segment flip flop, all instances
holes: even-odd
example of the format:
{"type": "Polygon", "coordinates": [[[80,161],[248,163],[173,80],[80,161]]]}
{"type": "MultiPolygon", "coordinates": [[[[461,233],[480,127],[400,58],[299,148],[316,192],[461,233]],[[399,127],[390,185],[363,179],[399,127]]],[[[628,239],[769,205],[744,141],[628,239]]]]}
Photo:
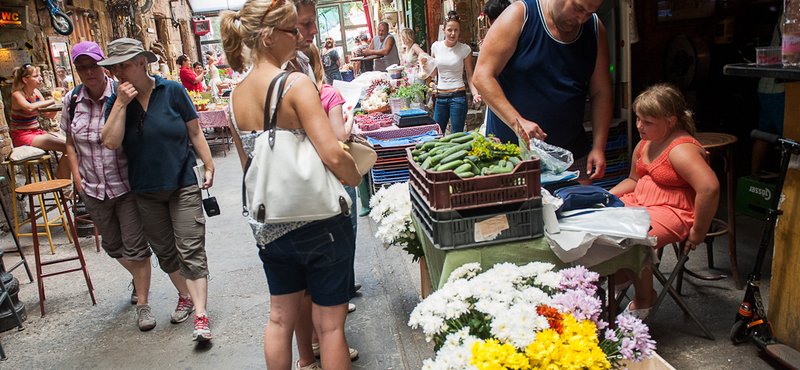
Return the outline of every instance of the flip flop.
{"type": "Polygon", "coordinates": [[[632,303],[633,302],[629,302],[622,314],[625,315],[630,315],[638,318],[641,320],[645,320],[649,314],[652,307],[631,310],[630,307],[632,303]]]}

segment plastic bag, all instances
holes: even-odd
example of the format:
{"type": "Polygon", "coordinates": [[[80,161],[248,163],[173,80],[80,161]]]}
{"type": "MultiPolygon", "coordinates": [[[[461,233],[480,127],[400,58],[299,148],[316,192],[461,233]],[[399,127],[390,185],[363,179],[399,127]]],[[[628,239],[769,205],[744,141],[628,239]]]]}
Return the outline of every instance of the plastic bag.
{"type": "Polygon", "coordinates": [[[540,164],[543,171],[549,170],[557,174],[558,174],[564,171],[572,165],[574,161],[572,153],[569,150],[546,143],[538,139],[532,138],[530,141],[530,149],[532,153],[540,158],[540,164]]]}
{"type": "Polygon", "coordinates": [[[418,78],[423,80],[428,78],[431,75],[438,65],[438,61],[427,53],[421,53],[418,58],[418,62],[419,66],[418,71],[418,78]]]}

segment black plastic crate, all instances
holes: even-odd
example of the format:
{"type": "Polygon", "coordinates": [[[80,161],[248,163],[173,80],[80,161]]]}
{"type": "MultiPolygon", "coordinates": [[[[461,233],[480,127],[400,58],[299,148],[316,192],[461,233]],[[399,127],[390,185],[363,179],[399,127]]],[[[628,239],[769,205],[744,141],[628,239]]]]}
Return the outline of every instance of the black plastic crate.
{"type": "Polygon", "coordinates": [[[543,236],[544,228],[541,201],[540,197],[521,202],[461,210],[455,210],[439,212],[431,211],[426,204],[416,192],[414,188],[410,187],[413,212],[424,232],[433,243],[435,248],[442,250],[462,249],[531,239],[543,236]],[[499,216],[504,217],[509,227],[502,231],[493,240],[475,241],[475,232],[476,224],[499,216]]]}

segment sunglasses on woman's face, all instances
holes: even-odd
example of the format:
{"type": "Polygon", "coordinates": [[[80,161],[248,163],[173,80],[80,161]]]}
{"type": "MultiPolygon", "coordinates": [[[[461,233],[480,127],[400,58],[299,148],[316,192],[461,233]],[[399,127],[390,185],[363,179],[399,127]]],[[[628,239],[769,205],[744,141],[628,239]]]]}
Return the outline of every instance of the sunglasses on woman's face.
{"type": "Polygon", "coordinates": [[[297,28],[295,28],[291,30],[276,28],[275,29],[275,30],[280,31],[291,34],[294,36],[297,36],[300,32],[301,31],[297,28]]]}

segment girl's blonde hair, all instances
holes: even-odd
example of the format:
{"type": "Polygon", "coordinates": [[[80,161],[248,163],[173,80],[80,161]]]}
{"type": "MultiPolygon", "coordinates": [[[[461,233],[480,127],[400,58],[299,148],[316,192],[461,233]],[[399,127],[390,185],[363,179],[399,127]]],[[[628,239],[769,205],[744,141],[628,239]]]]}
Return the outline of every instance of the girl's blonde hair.
{"type": "Polygon", "coordinates": [[[696,129],[691,110],[689,109],[685,99],[680,90],[670,84],[665,83],[651,86],[639,95],[632,104],[633,111],[639,116],[647,116],[657,118],[668,118],[673,116],[677,117],[676,129],[681,129],[687,132],[694,137],[696,133],[696,129]]]}
{"type": "Polygon", "coordinates": [[[275,28],[288,20],[297,19],[297,14],[292,0],[248,0],[238,12],[227,10],[220,13],[220,30],[222,37],[223,50],[228,58],[228,62],[232,69],[238,72],[243,72],[245,65],[254,63],[266,49],[265,37],[269,37],[275,28]],[[246,51],[250,51],[248,55],[244,55],[246,51]]]}
{"type": "Polygon", "coordinates": [[[22,66],[14,68],[12,72],[13,79],[12,86],[12,92],[18,91],[23,89],[24,85],[23,78],[30,77],[38,70],[38,67],[30,64],[26,64],[22,66]]]}
{"type": "Polygon", "coordinates": [[[334,43],[334,39],[331,37],[327,37],[325,40],[325,45],[324,43],[325,48],[333,48],[335,44],[334,43]]]}
{"type": "Polygon", "coordinates": [[[325,75],[321,60],[321,56],[319,50],[316,46],[312,44],[307,49],[302,51],[308,56],[309,60],[309,66],[312,70],[316,79],[315,83],[316,83],[318,90],[321,90],[325,75]]]}
{"type": "Polygon", "coordinates": [[[402,40],[411,45],[412,45],[416,42],[415,40],[415,36],[416,36],[413,30],[409,28],[403,28],[400,33],[402,40]]]}

